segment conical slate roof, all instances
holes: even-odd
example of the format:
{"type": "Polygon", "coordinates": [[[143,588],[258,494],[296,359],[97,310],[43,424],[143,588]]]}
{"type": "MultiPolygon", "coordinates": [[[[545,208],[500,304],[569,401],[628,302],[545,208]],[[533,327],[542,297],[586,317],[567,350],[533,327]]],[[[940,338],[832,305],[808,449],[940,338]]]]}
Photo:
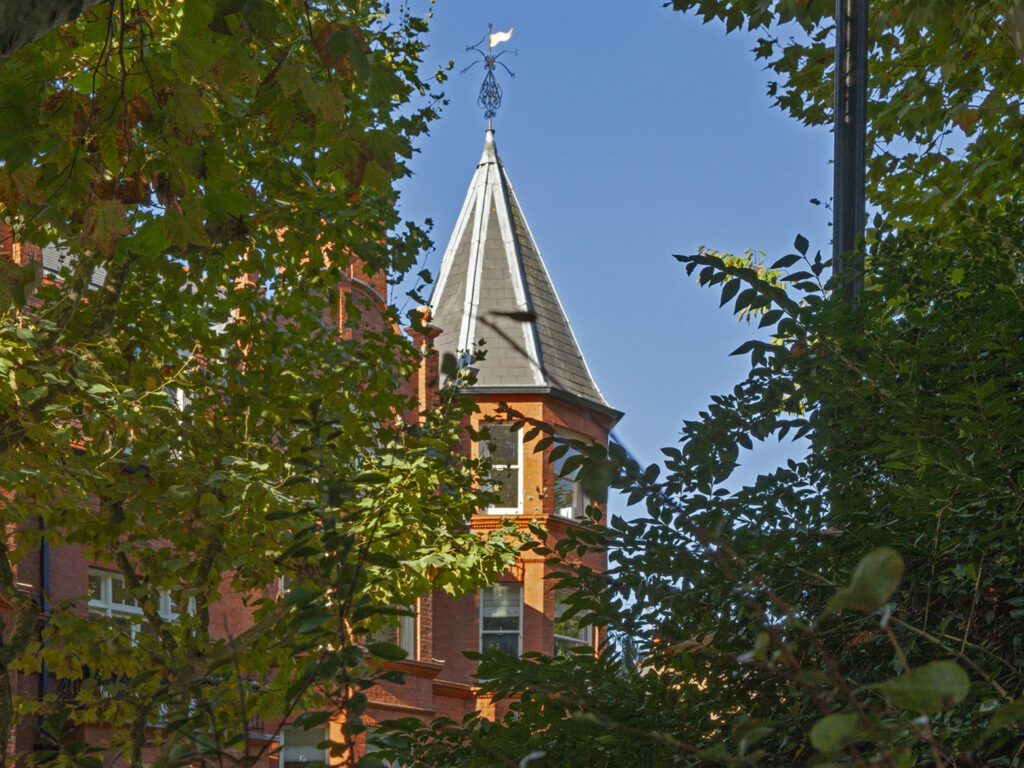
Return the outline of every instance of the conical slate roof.
{"type": "Polygon", "coordinates": [[[496,149],[492,130],[487,131],[484,150],[442,261],[441,270],[430,301],[432,322],[443,331],[436,343],[442,356],[450,352],[462,360],[480,339],[485,340],[486,358],[472,364],[477,373],[476,391],[548,392],[581,400],[602,410],[610,409],[590,373],[496,149]]]}

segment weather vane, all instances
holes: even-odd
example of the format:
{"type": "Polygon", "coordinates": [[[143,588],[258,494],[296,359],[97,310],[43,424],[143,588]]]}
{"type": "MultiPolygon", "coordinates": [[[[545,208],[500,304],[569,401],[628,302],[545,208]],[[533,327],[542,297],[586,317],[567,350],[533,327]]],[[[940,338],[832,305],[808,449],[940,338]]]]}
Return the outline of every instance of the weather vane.
{"type": "MultiPolygon", "coordinates": [[[[502,91],[494,76],[495,66],[500,65],[513,79],[516,75],[502,62],[498,61],[502,56],[512,51],[505,50],[498,54],[494,54],[494,48],[501,43],[508,41],[511,37],[514,28],[510,28],[507,32],[493,32],[492,25],[488,24],[488,34],[477,43],[466,47],[465,51],[475,51],[480,54],[486,71],[485,76],[478,95],[478,105],[483,109],[488,121],[488,129],[491,130],[491,122],[501,104],[502,91]],[[486,39],[487,47],[486,52],[481,48],[486,39]]],[[[462,75],[479,62],[475,61],[460,71],[462,75]]],[[[513,51],[513,55],[517,55],[518,51],[513,51]]]]}

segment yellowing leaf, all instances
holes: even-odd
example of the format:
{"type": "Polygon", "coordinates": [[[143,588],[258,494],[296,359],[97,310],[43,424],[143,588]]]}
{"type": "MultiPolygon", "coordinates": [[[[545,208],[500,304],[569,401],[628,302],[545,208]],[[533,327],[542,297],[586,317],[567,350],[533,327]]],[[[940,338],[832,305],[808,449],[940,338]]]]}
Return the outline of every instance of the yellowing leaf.
{"type": "Polygon", "coordinates": [[[12,172],[0,168],[0,204],[10,212],[15,214],[23,203],[38,205],[43,202],[43,197],[37,187],[38,170],[29,166],[23,166],[12,172]]]}
{"type": "Polygon", "coordinates": [[[131,232],[131,228],[127,220],[126,208],[119,200],[97,200],[87,208],[82,224],[81,243],[88,248],[94,248],[108,259],[114,254],[118,238],[131,232]]]}
{"type": "Polygon", "coordinates": [[[975,109],[968,109],[956,113],[951,116],[951,120],[967,134],[970,135],[973,131],[979,119],[979,112],[975,109]]]}

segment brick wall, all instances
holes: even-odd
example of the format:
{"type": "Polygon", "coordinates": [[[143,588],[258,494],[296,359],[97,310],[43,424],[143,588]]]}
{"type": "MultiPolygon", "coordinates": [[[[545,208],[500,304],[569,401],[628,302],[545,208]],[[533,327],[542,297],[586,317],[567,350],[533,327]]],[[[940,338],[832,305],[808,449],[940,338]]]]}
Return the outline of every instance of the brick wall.
{"type": "MultiPolygon", "coordinates": [[[[456,599],[444,593],[434,593],[419,600],[418,635],[418,659],[394,664],[406,674],[406,685],[382,684],[371,689],[367,720],[372,725],[385,719],[412,715],[424,719],[442,715],[458,720],[478,707],[490,716],[500,716],[506,707],[476,698],[473,675],[477,665],[463,656],[462,651],[479,649],[479,593],[456,599]]],[[[504,401],[528,417],[546,421],[565,434],[605,444],[613,422],[609,415],[549,396],[478,397],[479,412],[470,419],[474,427],[499,418],[499,404],[504,401]]],[[[355,338],[386,323],[385,308],[387,286],[383,275],[367,275],[358,262],[351,264],[338,287],[336,302],[323,301],[324,322],[342,328],[342,334],[355,338]],[[363,311],[357,328],[343,329],[355,304],[363,311]]],[[[501,579],[523,583],[523,650],[550,653],[553,648],[554,596],[543,576],[550,570],[541,557],[528,553],[501,579]]],[[[545,453],[535,453],[533,440],[526,442],[521,455],[522,491],[520,523],[538,518],[547,520],[552,538],[559,538],[574,522],[551,516],[554,510],[550,491],[555,478],[545,453]]],[[[84,598],[88,591],[88,568],[106,566],[88,561],[80,547],[62,547],[51,552],[51,600],[84,598]]],[[[408,330],[420,356],[418,372],[403,390],[425,406],[437,404],[438,359],[432,344],[440,331],[431,327],[408,330]]],[[[223,601],[211,611],[211,631],[218,637],[237,635],[252,623],[252,611],[226,580],[221,589],[223,601]]],[[[0,253],[19,263],[41,259],[40,249],[11,242],[9,229],[0,223],[0,253]]],[[[38,590],[38,557],[29,556],[19,564],[18,577],[31,590],[38,590]]],[[[17,675],[11,680],[24,695],[34,696],[39,684],[36,676],[17,675]]],[[[482,513],[473,517],[471,527],[483,533],[496,527],[500,519],[482,513]]],[[[17,748],[31,747],[31,727],[18,731],[17,748]]],[[[592,553],[585,561],[593,570],[604,570],[605,557],[592,553]]],[[[102,745],[106,738],[102,729],[88,729],[84,737],[102,745]]],[[[476,449],[467,437],[462,444],[467,453],[476,449]]],[[[277,764],[267,753],[261,765],[277,764]]],[[[340,738],[340,723],[335,722],[331,728],[340,738]]]]}

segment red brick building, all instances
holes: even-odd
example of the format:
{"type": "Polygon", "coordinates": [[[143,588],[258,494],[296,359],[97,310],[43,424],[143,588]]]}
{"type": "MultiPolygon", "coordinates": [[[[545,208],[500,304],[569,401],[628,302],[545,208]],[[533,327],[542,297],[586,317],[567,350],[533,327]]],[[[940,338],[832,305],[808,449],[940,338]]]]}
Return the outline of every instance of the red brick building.
{"type": "MultiPolygon", "coordinates": [[[[560,537],[584,512],[587,502],[578,483],[558,476],[557,468],[548,462],[548,451],[535,452],[523,433],[503,426],[502,404],[554,426],[556,434],[606,445],[611,429],[622,415],[610,407],[594,382],[496,149],[493,131],[487,130],[484,149],[446,250],[430,304],[431,322],[440,332],[433,341],[439,356],[451,355],[475,372],[475,384],[467,388],[479,406],[473,427],[488,427],[490,442],[466,445],[469,450],[488,451],[494,470],[491,477],[501,492],[501,505],[472,516],[471,527],[480,531],[494,530],[509,515],[523,528],[531,521],[542,520],[553,537],[560,537]],[[483,339],[486,352],[482,360],[474,359],[472,349],[483,339]]],[[[478,708],[488,713],[490,704],[475,695],[475,664],[461,653],[495,647],[513,653],[532,651],[550,654],[573,645],[597,645],[591,628],[560,620],[561,602],[544,577],[548,571],[544,558],[529,551],[492,587],[457,600],[440,593],[418,600],[416,626],[410,620],[400,630],[400,640],[411,655],[399,666],[408,673],[406,686],[379,692],[367,714],[380,721],[401,716],[460,718],[478,708]]],[[[599,571],[605,567],[604,557],[594,556],[586,564],[599,571]]]]}
{"type": "MultiPolygon", "coordinates": [[[[552,537],[562,536],[583,514],[588,503],[578,482],[559,476],[546,451],[536,452],[521,430],[510,430],[502,404],[554,426],[557,434],[605,445],[620,414],[608,405],[590,373],[498,154],[491,130],[449,242],[430,304],[431,331],[413,334],[424,355],[419,374],[411,384],[421,402],[429,402],[446,383],[438,373],[438,360],[450,355],[475,372],[475,382],[468,389],[480,408],[472,427],[489,429],[490,439],[485,443],[464,442],[467,451],[487,451],[494,469],[491,478],[501,503],[472,516],[471,529],[491,532],[511,517],[522,528],[532,521],[543,521],[552,537]],[[482,339],[487,353],[481,358],[472,351],[482,339]]],[[[534,651],[549,654],[574,646],[598,644],[593,629],[561,618],[561,600],[544,578],[549,568],[542,557],[529,551],[494,585],[457,600],[440,592],[417,599],[414,616],[403,617],[391,634],[408,655],[405,661],[388,663],[406,674],[406,683],[374,688],[366,718],[372,723],[405,716],[460,718],[477,709],[492,713],[494,706],[476,696],[475,664],[461,653],[495,647],[513,654],[534,651]]],[[[113,615],[132,609],[119,601],[119,576],[101,563],[89,563],[80,552],[64,551],[25,561],[17,576],[24,589],[54,599],[89,594],[89,611],[113,615]]],[[[326,757],[318,746],[327,731],[284,728],[279,759],[290,768],[326,757]]],[[[356,293],[372,306],[382,307],[387,301],[385,280],[368,276],[354,265],[340,287],[342,327],[346,302],[356,293]]],[[[10,243],[9,232],[0,231],[7,258],[19,263],[38,262],[46,273],[59,269],[59,252],[10,243]]],[[[235,595],[218,607],[236,628],[246,625],[248,610],[235,595]]],[[[38,694],[46,684],[38,677],[13,674],[15,689],[28,698],[38,694]]],[[[34,734],[28,728],[17,734],[15,749],[32,749],[34,734]]],[[[586,564],[598,571],[605,567],[604,558],[592,554],[586,564]]],[[[85,733],[82,737],[102,744],[102,733],[85,733]]],[[[169,604],[160,608],[170,615],[176,607],[169,604]]]]}

